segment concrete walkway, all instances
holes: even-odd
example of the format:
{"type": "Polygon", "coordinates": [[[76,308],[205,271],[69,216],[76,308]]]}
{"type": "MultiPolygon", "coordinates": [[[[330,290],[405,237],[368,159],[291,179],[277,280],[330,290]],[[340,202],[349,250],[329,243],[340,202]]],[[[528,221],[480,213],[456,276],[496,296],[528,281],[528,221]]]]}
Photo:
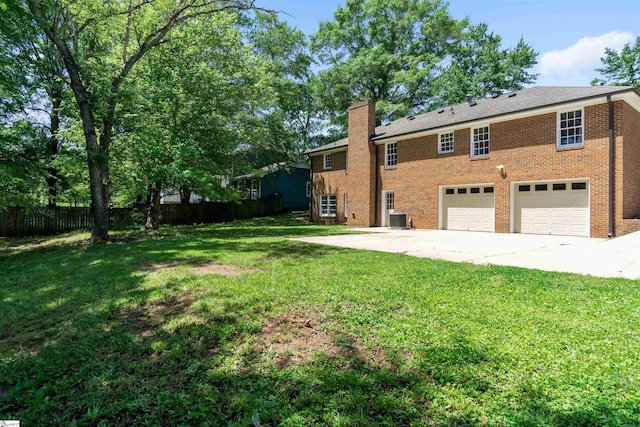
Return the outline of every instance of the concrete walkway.
{"type": "Polygon", "coordinates": [[[550,271],[567,272],[604,277],[618,277],[634,279],[640,279],[640,232],[613,239],[597,239],[578,237],[508,234],[431,230],[390,230],[386,228],[363,228],[358,230],[367,234],[360,234],[299,238],[293,240],[357,249],[363,249],[404,254],[417,257],[439,259],[458,262],[512,266],[550,271]]]}

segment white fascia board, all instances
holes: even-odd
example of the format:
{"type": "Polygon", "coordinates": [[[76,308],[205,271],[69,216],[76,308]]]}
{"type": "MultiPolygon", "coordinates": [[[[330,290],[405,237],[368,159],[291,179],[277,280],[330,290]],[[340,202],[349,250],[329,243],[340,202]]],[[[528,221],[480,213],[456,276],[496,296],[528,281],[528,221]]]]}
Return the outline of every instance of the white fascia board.
{"type": "Polygon", "coordinates": [[[339,147],[337,148],[320,151],[307,154],[311,157],[323,156],[323,155],[327,154],[331,154],[339,152],[347,151],[348,147],[346,146],[342,146],[344,147],[339,147]]]}

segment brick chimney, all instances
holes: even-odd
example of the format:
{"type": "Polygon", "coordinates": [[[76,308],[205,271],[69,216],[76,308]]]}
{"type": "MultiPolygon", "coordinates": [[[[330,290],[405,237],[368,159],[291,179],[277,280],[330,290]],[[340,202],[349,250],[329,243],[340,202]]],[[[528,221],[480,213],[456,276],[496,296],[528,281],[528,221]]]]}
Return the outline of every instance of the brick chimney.
{"type": "Polygon", "coordinates": [[[350,105],[348,112],[348,224],[353,226],[368,227],[374,225],[375,221],[376,197],[376,184],[375,145],[370,142],[370,138],[375,132],[375,103],[369,99],[350,105]]]}

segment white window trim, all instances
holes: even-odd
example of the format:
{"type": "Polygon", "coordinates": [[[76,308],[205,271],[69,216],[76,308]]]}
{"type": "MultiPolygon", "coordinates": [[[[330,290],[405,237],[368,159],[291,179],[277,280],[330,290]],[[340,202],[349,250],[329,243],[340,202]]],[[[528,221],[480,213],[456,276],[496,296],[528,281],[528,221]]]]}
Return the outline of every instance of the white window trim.
{"type": "Polygon", "coordinates": [[[491,152],[490,145],[491,138],[490,129],[490,124],[470,128],[470,157],[476,159],[488,158],[491,152]],[[482,155],[474,155],[474,143],[475,145],[474,136],[474,130],[479,129],[487,127],[488,145],[488,149],[489,153],[482,155]]]}
{"type": "Polygon", "coordinates": [[[337,198],[335,194],[324,194],[319,196],[319,213],[320,217],[336,217],[337,205],[337,198]],[[333,197],[336,203],[334,212],[332,213],[323,213],[323,199],[327,198],[327,211],[330,212],[330,206],[329,199],[331,197],[333,197]]]}
{"type": "Polygon", "coordinates": [[[560,110],[556,112],[556,147],[559,149],[565,149],[575,147],[580,147],[584,146],[585,140],[585,115],[584,108],[572,108],[570,109],[566,109],[560,110]],[[578,144],[578,143],[563,145],[561,145],[561,126],[560,128],[561,120],[561,114],[564,113],[574,112],[576,111],[580,111],[582,120],[581,127],[582,132],[581,134],[582,138],[582,142],[578,144]]]}
{"type": "Polygon", "coordinates": [[[332,153],[328,153],[323,155],[323,168],[324,170],[328,170],[332,168],[332,153]],[[329,160],[329,162],[326,161],[329,160]],[[326,164],[329,163],[328,165],[326,164]]]}
{"type": "Polygon", "coordinates": [[[397,142],[390,142],[385,144],[385,169],[394,169],[397,167],[398,151],[398,147],[397,142]],[[390,165],[389,160],[389,154],[388,150],[390,145],[395,145],[395,163],[390,165]]]}
{"type": "Polygon", "coordinates": [[[453,153],[455,149],[455,133],[456,132],[453,131],[449,132],[442,132],[438,134],[438,154],[453,153]],[[451,150],[442,150],[442,143],[441,139],[443,135],[452,135],[453,137],[451,141],[452,146],[451,150]]]}

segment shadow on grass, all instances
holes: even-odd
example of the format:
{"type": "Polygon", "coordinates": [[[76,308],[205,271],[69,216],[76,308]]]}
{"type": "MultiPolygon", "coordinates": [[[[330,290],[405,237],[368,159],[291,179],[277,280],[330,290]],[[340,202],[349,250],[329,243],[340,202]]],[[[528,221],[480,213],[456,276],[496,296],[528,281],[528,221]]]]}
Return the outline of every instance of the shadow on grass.
{"type": "MultiPolygon", "coordinates": [[[[150,274],[143,270],[145,265],[179,260],[188,266],[202,262],[227,262],[230,257],[257,269],[268,269],[276,260],[308,261],[339,253],[338,249],[270,238],[319,234],[316,226],[283,225],[277,222],[267,228],[244,224],[177,228],[151,236],[90,248],[78,247],[75,243],[28,249],[0,259],[0,356],[0,419],[21,419],[24,425],[253,425],[252,418],[256,413],[264,425],[393,425],[473,425],[486,423],[481,406],[485,395],[495,393],[495,381],[479,373],[499,369],[500,362],[485,349],[457,334],[448,345],[426,345],[417,369],[403,369],[400,363],[380,364],[368,361],[354,350],[351,337],[338,336],[345,348],[332,358],[320,351],[311,353],[304,364],[277,366],[268,351],[256,352],[254,339],[273,310],[271,298],[232,288],[244,278],[217,278],[202,282],[186,273],[174,277],[159,271],[156,283],[150,283],[150,274]],[[471,405],[448,401],[443,390],[464,395],[471,405]]],[[[634,402],[598,402],[576,409],[558,410],[540,392],[524,391],[520,402],[501,412],[504,425],[614,425],[637,423],[634,402]]],[[[256,273],[258,283],[266,273],[256,273]]],[[[296,309],[284,305],[281,310],[296,309]]]]}

